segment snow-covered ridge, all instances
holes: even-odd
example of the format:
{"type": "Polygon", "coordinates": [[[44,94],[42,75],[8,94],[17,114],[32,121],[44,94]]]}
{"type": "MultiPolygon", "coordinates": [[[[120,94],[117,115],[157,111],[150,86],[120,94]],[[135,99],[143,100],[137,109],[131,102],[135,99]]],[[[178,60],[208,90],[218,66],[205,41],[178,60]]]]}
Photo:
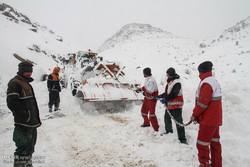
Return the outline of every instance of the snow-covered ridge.
{"type": "Polygon", "coordinates": [[[33,22],[25,15],[19,12],[12,7],[6,4],[2,3],[1,5],[0,3],[0,11],[2,15],[6,16],[7,19],[14,22],[18,24],[23,24],[27,26],[28,26],[29,30],[33,31],[34,32],[42,31],[46,31],[54,35],[56,39],[57,40],[61,42],[63,41],[63,38],[60,36],[55,34],[54,31],[50,30],[45,26],[42,26],[38,24],[40,23],[33,22]]]}
{"type": "Polygon", "coordinates": [[[250,15],[249,17],[239,22],[235,25],[227,29],[222,33],[224,34],[229,33],[233,34],[239,32],[240,32],[243,38],[245,37],[245,35],[249,34],[250,24],[250,15]]]}
{"type": "Polygon", "coordinates": [[[104,42],[98,49],[98,52],[101,52],[114,46],[120,43],[125,43],[123,42],[135,40],[135,36],[136,38],[140,37],[149,39],[154,38],[162,38],[166,37],[169,38],[173,35],[172,34],[159,28],[153,27],[151,25],[147,24],[132,23],[124,26],[116,33],[111,37],[104,42]]]}
{"type": "Polygon", "coordinates": [[[203,48],[208,47],[215,46],[219,44],[224,41],[225,42],[227,41],[232,43],[235,45],[239,45],[239,42],[243,40],[248,40],[250,37],[250,16],[245,19],[240,21],[231,27],[230,27],[226,29],[218,36],[211,39],[204,40],[204,41],[200,43],[200,47],[203,48]]]}
{"type": "Polygon", "coordinates": [[[3,84],[3,87],[0,87],[0,95],[6,90],[6,83],[10,78],[10,76],[14,76],[17,71],[17,64],[22,60],[28,60],[34,63],[35,67],[33,77],[39,81],[42,74],[50,73],[52,69],[56,66],[61,64],[59,58],[64,56],[71,52],[75,52],[79,50],[72,44],[64,40],[46,27],[32,21],[26,16],[16,10],[12,7],[6,4],[0,3],[0,28],[1,32],[0,45],[1,54],[0,71],[7,71],[10,73],[3,73],[0,78],[0,85],[3,84]]]}

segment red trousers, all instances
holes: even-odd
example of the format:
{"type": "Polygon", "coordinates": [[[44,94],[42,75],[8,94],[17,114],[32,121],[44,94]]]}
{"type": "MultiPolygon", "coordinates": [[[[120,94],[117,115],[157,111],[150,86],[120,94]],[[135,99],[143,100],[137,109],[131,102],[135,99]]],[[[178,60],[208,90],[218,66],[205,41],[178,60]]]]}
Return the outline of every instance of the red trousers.
{"type": "Polygon", "coordinates": [[[158,131],[159,127],[156,115],[155,114],[155,109],[157,101],[156,100],[144,98],[144,101],[141,109],[141,113],[144,120],[144,125],[150,125],[150,122],[155,131],[158,131]]]}
{"type": "Polygon", "coordinates": [[[212,127],[208,126],[200,125],[198,135],[197,142],[198,156],[200,164],[202,164],[206,167],[208,167],[210,158],[209,155],[211,151],[211,166],[214,167],[222,167],[222,163],[221,148],[219,131],[219,127],[212,127]]]}

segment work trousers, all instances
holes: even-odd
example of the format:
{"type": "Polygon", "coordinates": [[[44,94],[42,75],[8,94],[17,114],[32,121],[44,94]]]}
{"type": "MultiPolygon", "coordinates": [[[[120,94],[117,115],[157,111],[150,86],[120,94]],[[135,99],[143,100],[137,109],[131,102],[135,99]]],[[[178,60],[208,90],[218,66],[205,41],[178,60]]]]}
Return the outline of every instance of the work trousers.
{"type": "MultiPolygon", "coordinates": [[[[171,118],[168,113],[166,108],[164,117],[165,127],[166,133],[173,133],[172,123],[171,118]]],[[[183,123],[182,114],[182,108],[178,108],[178,109],[169,110],[171,114],[177,122],[181,123],[181,124],[183,123]]],[[[176,124],[177,133],[178,135],[178,139],[179,139],[181,143],[186,143],[185,131],[184,127],[180,126],[176,124]]]]}
{"type": "Polygon", "coordinates": [[[157,101],[156,100],[144,98],[144,101],[141,109],[141,113],[144,120],[144,125],[150,125],[150,122],[152,126],[155,131],[158,131],[159,127],[157,118],[155,114],[155,109],[157,101]]]}
{"type": "Polygon", "coordinates": [[[32,164],[31,159],[34,152],[34,148],[36,143],[37,137],[37,130],[36,128],[32,128],[19,126],[15,126],[15,128],[13,134],[13,141],[15,142],[16,148],[14,155],[14,167],[29,166],[32,164]]]}
{"type": "Polygon", "coordinates": [[[200,124],[199,129],[197,141],[198,156],[200,164],[202,164],[206,167],[210,166],[209,165],[209,161],[210,159],[209,154],[211,151],[211,166],[214,167],[222,167],[222,163],[221,148],[219,131],[219,127],[213,127],[201,125],[200,124]]]}
{"type": "Polygon", "coordinates": [[[59,108],[60,100],[59,92],[57,91],[50,91],[49,94],[49,103],[48,104],[49,108],[52,108],[53,104],[54,105],[56,106],[54,107],[58,109],[59,108]]]}

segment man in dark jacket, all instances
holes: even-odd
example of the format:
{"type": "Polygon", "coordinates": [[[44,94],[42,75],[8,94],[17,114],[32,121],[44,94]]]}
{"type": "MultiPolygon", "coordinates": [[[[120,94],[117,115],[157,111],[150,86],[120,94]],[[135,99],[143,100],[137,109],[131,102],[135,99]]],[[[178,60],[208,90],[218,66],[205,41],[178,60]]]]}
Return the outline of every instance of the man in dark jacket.
{"type": "Polygon", "coordinates": [[[55,67],[53,71],[48,77],[47,85],[49,93],[49,102],[48,104],[49,108],[49,112],[52,112],[52,106],[55,105],[54,111],[57,111],[59,109],[60,99],[59,92],[61,92],[61,88],[60,84],[59,75],[60,68],[59,67],[55,67]]]}
{"type": "MultiPolygon", "coordinates": [[[[165,128],[166,132],[163,134],[172,133],[173,133],[171,117],[169,115],[167,111],[168,110],[175,119],[178,122],[182,124],[183,123],[182,114],[182,107],[184,103],[183,97],[182,88],[180,80],[180,77],[177,73],[176,75],[175,69],[171,67],[166,71],[168,79],[167,80],[167,84],[165,90],[165,92],[158,96],[156,97],[161,98],[162,98],[161,102],[167,106],[167,108],[165,112],[164,120],[165,124],[165,128]]],[[[178,135],[178,139],[179,139],[181,143],[187,143],[185,135],[185,131],[184,127],[182,127],[176,124],[177,131],[178,135]]]]}
{"type": "Polygon", "coordinates": [[[34,151],[34,147],[36,143],[37,135],[37,129],[41,124],[39,115],[39,111],[36,100],[34,92],[32,87],[29,83],[33,81],[31,77],[33,69],[32,68],[33,64],[26,62],[21,62],[18,66],[19,68],[18,75],[11,79],[8,84],[7,95],[7,104],[8,108],[12,111],[14,117],[15,127],[13,135],[13,141],[15,142],[16,146],[14,163],[14,167],[18,166],[32,166],[31,159],[32,155],[34,151]]]}

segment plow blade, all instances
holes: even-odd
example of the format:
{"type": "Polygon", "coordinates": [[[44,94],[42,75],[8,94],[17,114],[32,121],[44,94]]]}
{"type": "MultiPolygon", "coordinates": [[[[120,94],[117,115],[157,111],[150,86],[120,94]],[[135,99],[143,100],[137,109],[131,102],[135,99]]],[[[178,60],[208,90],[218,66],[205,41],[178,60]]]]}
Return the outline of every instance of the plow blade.
{"type": "Polygon", "coordinates": [[[76,96],[81,98],[85,101],[131,101],[142,101],[144,97],[143,96],[142,94],[139,94],[135,92],[135,91],[131,89],[131,85],[127,85],[110,83],[105,83],[103,84],[97,84],[91,85],[87,84],[79,86],[76,93],[76,96]]]}

